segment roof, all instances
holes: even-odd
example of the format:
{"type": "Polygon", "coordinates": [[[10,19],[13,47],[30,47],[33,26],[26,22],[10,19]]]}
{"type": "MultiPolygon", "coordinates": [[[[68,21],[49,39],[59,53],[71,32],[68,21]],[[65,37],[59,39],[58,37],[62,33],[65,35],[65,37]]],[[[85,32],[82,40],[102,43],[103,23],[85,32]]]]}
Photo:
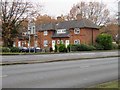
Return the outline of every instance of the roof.
{"type": "Polygon", "coordinates": [[[54,31],[55,27],[55,23],[45,23],[47,24],[36,25],[36,30],[40,31],[49,30],[53,29],[54,31]]]}
{"type": "Polygon", "coordinates": [[[82,19],[80,20],[76,20],[66,21],[58,23],[58,25],[56,25],[57,30],[58,29],[63,28],[67,29],[72,28],[93,28],[98,29],[99,27],[95,24],[89,20],[87,19],[82,19]]]}
{"type": "Polygon", "coordinates": [[[99,29],[99,27],[95,24],[89,20],[88,19],[84,19],[84,18],[80,20],[73,20],[60,22],[56,24],[57,23],[50,23],[38,25],[36,26],[38,31],[51,30],[61,29],[65,29],[69,30],[71,28],[90,28],[99,29]]]}

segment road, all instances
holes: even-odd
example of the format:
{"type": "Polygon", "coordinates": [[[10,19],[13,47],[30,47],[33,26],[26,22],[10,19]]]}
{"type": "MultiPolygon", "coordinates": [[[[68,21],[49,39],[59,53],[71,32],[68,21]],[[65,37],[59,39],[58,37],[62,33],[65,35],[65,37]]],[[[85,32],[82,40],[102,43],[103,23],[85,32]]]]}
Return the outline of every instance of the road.
{"type": "Polygon", "coordinates": [[[66,61],[47,63],[31,64],[21,65],[3,66],[2,74],[3,74],[0,78],[2,77],[2,84],[3,88],[82,88],[90,86],[99,83],[114,80],[118,79],[118,59],[117,57],[113,57],[115,58],[94,59],[73,61],[66,61]]]}
{"type": "Polygon", "coordinates": [[[118,51],[108,51],[110,52],[106,51],[104,52],[84,52],[74,53],[70,53],[56,54],[50,54],[36,55],[16,55],[12,56],[14,55],[10,56],[2,56],[2,62],[6,62],[7,60],[7,62],[20,61],[36,60],[44,61],[49,60],[57,60],[66,59],[70,59],[85,58],[90,58],[99,57],[110,56],[114,56],[118,55],[118,51]]]}

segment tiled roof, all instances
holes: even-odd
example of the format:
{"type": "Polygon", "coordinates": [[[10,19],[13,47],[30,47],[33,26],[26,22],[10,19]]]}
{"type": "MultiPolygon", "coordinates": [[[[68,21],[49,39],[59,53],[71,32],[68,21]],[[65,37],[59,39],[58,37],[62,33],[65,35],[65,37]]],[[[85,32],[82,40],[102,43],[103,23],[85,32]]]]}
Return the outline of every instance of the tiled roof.
{"type": "Polygon", "coordinates": [[[71,28],[92,28],[99,29],[99,27],[95,24],[89,20],[87,19],[82,19],[80,20],[73,20],[60,22],[56,24],[57,23],[50,23],[38,25],[37,24],[36,29],[39,31],[50,30],[53,29],[51,30],[62,29],[68,29],[69,30],[71,28]]]}
{"type": "Polygon", "coordinates": [[[36,30],[41,31],[48,30],[55,29],[55,24],[53,23],[45,23],[47,24],[36,25],[36,30]]]}

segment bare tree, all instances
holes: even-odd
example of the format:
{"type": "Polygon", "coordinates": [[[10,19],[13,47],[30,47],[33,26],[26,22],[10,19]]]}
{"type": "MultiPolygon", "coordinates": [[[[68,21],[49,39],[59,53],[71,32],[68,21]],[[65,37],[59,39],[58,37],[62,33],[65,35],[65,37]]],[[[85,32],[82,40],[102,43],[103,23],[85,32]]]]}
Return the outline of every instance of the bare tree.
{"type": "Polygon", "coordinates": [[[107,9],[105,4],[97,2],[88,2],[90,3],[84,2],[80,2],[80,3],[75,4],[77,5],[73,5],[72,9],[71,9],[69,14],[67,18],[70,20],[72,19],[76,19],[76,15],[79,14],[81,14],[83,18],[86,18],[92,20],[95,24],[100,25],[105,24],[109,21],[109,17],[110,13],[108,9],[107,9]]]}
{"type": "Polygon", "coordinates": [[[2,46],[8,47],[12,47],[14,40],[17,36],[19,32],[19,30],[21,23],[22,22],[28,18],[29,17],[34,17],[34,14],[35,16],[37,12],[34,8],[33,10],[34,6],[33,4],[29,2],[25,2],[21,0],[11,0],[13,1],[7,0],[1,0],[0,5],[1,3],[0,8],[1,9],[0,12],[1,14],[0,15],[2,22],[2,37],[3,43],[4,45],[2,46]]]}

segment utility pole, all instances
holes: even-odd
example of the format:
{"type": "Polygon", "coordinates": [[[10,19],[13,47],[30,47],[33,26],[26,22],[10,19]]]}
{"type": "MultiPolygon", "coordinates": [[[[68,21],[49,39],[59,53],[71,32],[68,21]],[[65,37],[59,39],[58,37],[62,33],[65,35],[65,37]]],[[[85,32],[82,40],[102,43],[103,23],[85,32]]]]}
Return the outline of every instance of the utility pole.
{"type": "Polygon", "coordinates": [[[29,46],[28,45],[29,51],[30,54],[30,48],[31,44],[30,46],[30,41],[31,29],[31,21],[29,21],[28,24],[28,30],[29,42],[28,40],[29,46]]]}

